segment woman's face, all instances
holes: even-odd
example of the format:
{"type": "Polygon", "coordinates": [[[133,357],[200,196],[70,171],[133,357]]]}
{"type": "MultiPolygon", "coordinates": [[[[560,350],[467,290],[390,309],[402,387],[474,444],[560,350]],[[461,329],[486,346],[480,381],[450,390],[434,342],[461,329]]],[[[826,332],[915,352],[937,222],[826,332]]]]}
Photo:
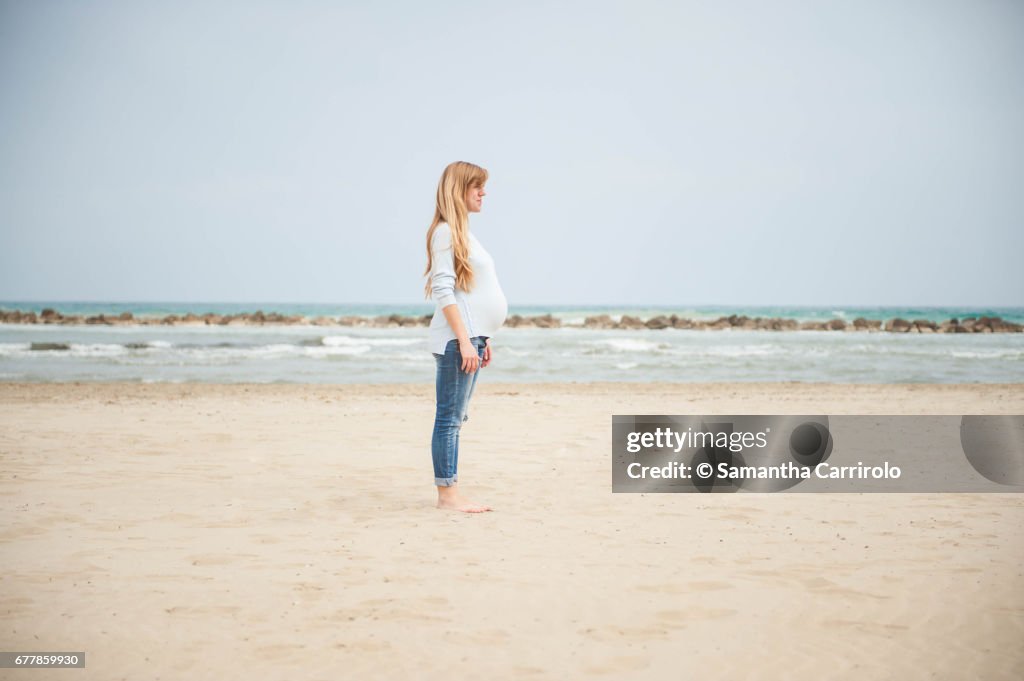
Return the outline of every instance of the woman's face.
{"type": "Polygon", "coordinates": [[[483,186],[475,187],[470,186],[467,190],[466,199],[466,204],[468,212],[480,212],[482,205],[482,199],[486,194],[483,186]]]}

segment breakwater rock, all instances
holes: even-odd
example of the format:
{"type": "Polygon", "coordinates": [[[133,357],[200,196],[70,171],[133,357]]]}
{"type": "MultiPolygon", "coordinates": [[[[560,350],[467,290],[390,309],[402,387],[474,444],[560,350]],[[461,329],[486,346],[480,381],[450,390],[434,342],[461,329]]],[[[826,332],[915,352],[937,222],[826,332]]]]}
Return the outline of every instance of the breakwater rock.
{"type": "MultiPolygon", "coordinates": [[[[900,318],[885,320],[871,320],[859,317],[850,322],[840,319],[821,321],[800,321],[789,318],[733,316],[697,320],[671,315],[660,315],[646,319],[624,314],[617,320],[606,314],[586,317],[582,323],[566,323],[551,314],[532,316],[513,314],[506,319],[505,326],[513,328],[665,329],[725,330],[732,329],[775,331],[804,330],[823,331],[913,333],[1024,333],[1024,325],[989,316],[954,318],[938,323],[924,319],[908,320],[900,318]]],[[[112,315],[64,315],[51,307],[40,311],[0,310],[0,324],[93,325],[121,326],[125,325],[220,326],[305,325],[354,327],[379,327],[429,326],[432,315],[406,316],[397,314],[374,316],[319,316],[287,315],[259,310],[253,313],[221,314],[212,313],[157,316],[135,316],[129,312],[112,315]]]]}

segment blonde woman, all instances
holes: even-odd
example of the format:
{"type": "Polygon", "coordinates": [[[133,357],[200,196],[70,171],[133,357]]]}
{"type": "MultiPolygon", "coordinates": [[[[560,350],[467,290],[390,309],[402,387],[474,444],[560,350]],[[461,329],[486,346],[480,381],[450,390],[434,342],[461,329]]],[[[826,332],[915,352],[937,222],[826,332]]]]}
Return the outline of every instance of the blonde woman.
{"type": "Polygon", "coordinates": [[[507,317],[507,302],[496,276],[493,260],[470,229],[469,214],[481,211],[488,173],[484,168],[462,161],[451,164],[444,170],[437,189],[435,214],[427,234],[427,266],[424,275],[430,277],[424,292],[437,303],[429,331],[430,348],[436,362],[436,412],[431,445],[435,483],[438,493],[437,507],[466,512],[491,511],[491,507],[470,502],[459,494],[457,470],[461,427],[468,419],[468,407],[480,370],[492,362],[491,338],[507,317]]]}

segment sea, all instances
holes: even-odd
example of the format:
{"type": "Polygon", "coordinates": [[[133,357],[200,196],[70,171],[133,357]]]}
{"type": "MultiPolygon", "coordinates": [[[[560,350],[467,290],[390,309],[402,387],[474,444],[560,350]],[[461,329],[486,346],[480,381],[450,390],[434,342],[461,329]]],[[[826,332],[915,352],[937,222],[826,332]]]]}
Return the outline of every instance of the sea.
{"type": "MultiPolygon", "coordinates": [[[[972,334],[920,334],[852,332],[648,329],[504,328],[492,340],[494,359],[480,376],[491,382],[665,382],[1016,383],[1024,382],[1024,333],[972,334]]],[[[88,382],[92,381],[250,383],[433,383],[437,366],[427,343],[427,327],[382,328],[302,325],[230,326],[137,326],[0,324],[0,382],[88,382]],[[41,343],[59,344],[67,349],[37,349],[41,343]]],[[[802,321],[905,318],[940,322],[952,318],[994,316],[1024,324],[1024,308],[888,307],[564,306],[513,306],[509,313],[527,316],[550,314],[569,324],[581,323],[586,316],[608,314],[615,320],[626,314],[644,319],[661,314],[709,320],[731,315],[790,318],[802,321]]],[[[50,307],[64,314],[116,316],[127,311],[137,317],[194,314],[279,313],[283,315],[331,316],[432,315],[433,305],[261,303],[195,303],[24,301],[0,301],[0,310],[40,311],[50,307]]]]}

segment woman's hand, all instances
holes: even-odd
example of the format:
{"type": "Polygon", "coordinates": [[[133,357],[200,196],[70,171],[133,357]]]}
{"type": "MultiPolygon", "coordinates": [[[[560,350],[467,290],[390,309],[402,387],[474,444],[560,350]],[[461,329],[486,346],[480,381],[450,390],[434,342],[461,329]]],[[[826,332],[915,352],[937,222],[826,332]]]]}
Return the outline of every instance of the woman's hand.
{"type": "Polygon", "coordinates": [[[485,367],[489,365],[492,359],[492,353],[490,345],[490,337],[485,342],[485,347],[481,367],[485,367]]]}
{"type": "Polygon", "coordinates": [[[469,339],[459,342],[459,350],[462,360],[462,370],[467,373],[474,373],[479,367],[481,361],[476,348],[469,339]]]}

